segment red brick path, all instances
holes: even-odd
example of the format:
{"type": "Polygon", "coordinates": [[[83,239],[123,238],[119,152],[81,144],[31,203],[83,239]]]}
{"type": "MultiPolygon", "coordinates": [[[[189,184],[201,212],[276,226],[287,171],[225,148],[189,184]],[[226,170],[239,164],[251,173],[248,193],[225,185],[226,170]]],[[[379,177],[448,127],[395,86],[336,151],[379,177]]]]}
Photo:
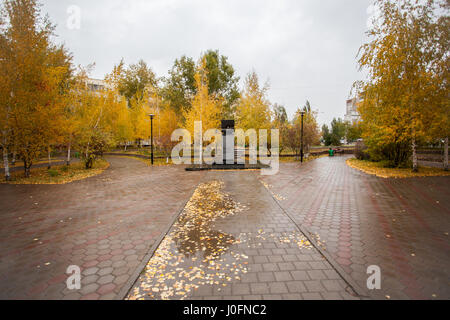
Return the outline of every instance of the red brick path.
{"type": "Polygon", "coordinates": [[[111,167],[100,176],[65,185],[27,186],[0,185],[0,299],[113,299],[130,277],[154,243],[191,195],[199,181],[200,175],[195,173],[186,175],[182,168],[172,167],[160,167],[150,168],[141,162],[129,159],[117,158],[110,158],[111,167]],[[69,265],[79,265],[82,270],[82,288],[79,292],[69,291],[66,287],[66,270],[69,265]]]}
{"type": "Polygon", "coordinates": [[[450,257],[448,232],[450,231],[450,178],[442,177],[403,179],[383,179],[368,175],[346,166],[345,161],[348,157],[335,158],[324,158],[308,163],[302,167],[297,164],[289,164],[283,165],[279,175],[263,178],[266,183],[273,185],[272,191],[286,199],[278,202],[296,221],[321,237],[325,242],[326,249],[337,263],[362,287],[366,288],[367,277],[366,272],[368,265],[378,265],[382,269],[382,290],[367,292],[371,297],[382,299],[388,296],[393,299],[450,299],[450,257]]]}

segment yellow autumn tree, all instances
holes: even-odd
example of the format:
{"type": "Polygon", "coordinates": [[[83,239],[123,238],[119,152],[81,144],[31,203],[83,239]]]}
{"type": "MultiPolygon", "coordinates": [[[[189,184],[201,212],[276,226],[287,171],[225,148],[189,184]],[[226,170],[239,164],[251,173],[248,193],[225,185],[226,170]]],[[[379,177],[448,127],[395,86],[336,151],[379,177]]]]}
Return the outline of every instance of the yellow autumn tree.
{"type": "Polygon", "coordinates": [[[202,128],[203,132],[210,129],[220,129],[220,117],[222,109],[222,103],[221,99],[214,96],[209,95],[208,90],[208,83],[207,79],[208,75],[206,69],[206,63],[203,59],[199,64],[195,77],[197,92],[193,99],[192,98],[191,108],[183,113],[185,120],[185,128],[193,134],[194,132],[194,124],[197,120],[202,122],[202,128]]]}
{"type": "Polygon", "coordinates": [[[296,154],[300,153],[301,143],[301,113],[304,112],[303,121],[303,138],[304,152],[308,153],[313,145],[319,144],[320,136],[317,120],[317,112],[312,109],[308,101],[303,109],[298,109],[294,117],[293,124],[294,130],[297,134],[295,139],[296,143],[294,141],[293,145],[295,145],[294,150],[296,150],[296,154]]]}
{"type": "Polygon", "coordinates": [[[58,142],[59,138],[63,105],[61,96],[66,90],[65,84],[70,76],[70,57],[62,46],[56,46],[50,41],[54,28],[47,18],[40,15],[40,7],[35,0],[12,1],[4,1],[2,9],[2,15],[6,16],[8,22],[2,29],[2,45],[6,46],[8,55],[5,62],[8,66],[9,77],[1,80],[10,82],[4,87],[2,101],[7,101],[7,129],[1,131],[8,132],[9,144],[13,146],[24,165],[26,178],[30,175],[31,164],[49,150],[52,144],[58,142]]]}
{"type": "Polygon", "coordinates": [[[132,97],[129,103],[130,105],[129,112],[131,124],[133,135],[133,140],[137,141],[138,146],[141,147],[141,141],[150,138],[150,131],[149,114],[151,113],[151,109],[149,105],[149,95],[147,91],[141,95],[139,94],[132,97]]]}
{"type": "Polygon", "coordinates": [[[127,144],[134,139],[134,133],[131,115],[131,110],[128,106],[126,98],[120,95],[119,88],[120,82],[119,82],[121,71],[122,73],[123,62],[117,66],[115,66],[111,74],[106,76],[106,87],[102,94],[105,100],[105,103],[108,109],[106,115],[106,122],[108,125],[108,129],[112,134],[115,146],[124,145],[126,151],[127,144]]]}
{"type": "Polygon", "coordinates": [[[450,9],[450,2],[443,1],[440,5],[442,10],[446,13],[439,17],[435,23],[431,25],[432,33],[434,36],[434,50],[431,51],[431,72],[433,76],[429,84],[433,86],[429,93],[424,123],[428,133],[430,143],[444,142],[444,155],[443,164],[444,170],[448,171],[448,142],[450,134],[450,100],[448,99],[450,92],[449,88],[450,84],[449,78],[450,74],[450,57],[448,53],[450,52],[450,18],[448,14],[450,9]]]}
{"type": "MultiPolygon", "coordinates": [[[[10,63],[12,54],[11,49],[8,43],[8,37],[3,31],[0,34],[0,143],[3,153],[3,162],[6,182],[10,180],[9,161],[8,157],[12,138],[11,124],[12,100],[12,71],[13,65],[10,63]]],[[[3,18],[3,15],[0,15],[0,27],[3,29],[6,23],[3,18]]]]}
{"type": "Polygon", "coordinates": [[[98,92],[91,90],[87,84],[87,75],[86,71],[82,69],[75,78],[73,88],[72,110],[73,114],[72,119],[74,127],[74,145],[85,165],[86,169],[91,169],[96,159],[100,156],[109,148],[115,145],[114,136],[114,126],[110,121],[117,116],[112,113],[111,102],[108,98],[108,92],[98,92]]]}
{"type": "Polygon", "coordinates": [[[414,171],[418,171],[417,147],[420,143],[427,140],[430,135],[429,126],[425,123],[431,119],[429,111],[434,100],[435,88],[433,81],[434,75],[432,69],[434,54],[440,44],[436,39],[435,25],[438,1],[430,0],[423,2],[418,2],[405,0],[396,1],[390,0],[377,0],[376,4],[380,9],[380,14],[369,31],[370,42],[362,46],[359,61],[360,68],[368,71],[369,76],[367,81],[357,84],[364,99],[359,108],[363,122],[363,136],[373,160],[387,160],[390,166],[401,166],[408,162],[412,154],[412,166],[414,171]]]}
{"type": "Polygon", "coordinates": [[[270,103],[267,98],[268,85],[261,87],[259,83],[258,77],[255,72],[250,72],[245,79],[245,87],[240,98],[236,109],[237,127],[244,130],[253,129],[257,131],[261,129],[271,129],[271,118],[272,112],[270,108],[270,103]]]}
{"type": "Polygon", "coordinates": [[[161,148],[168,158],[172,149],[178,142],[173,142],[171,139],[172,133],[180,127],[178,125],[180,120],[178,115],[173,109],[167,106],[161,110],[157,115],[158,116],[157,123],[157,143],[161,148]]]}

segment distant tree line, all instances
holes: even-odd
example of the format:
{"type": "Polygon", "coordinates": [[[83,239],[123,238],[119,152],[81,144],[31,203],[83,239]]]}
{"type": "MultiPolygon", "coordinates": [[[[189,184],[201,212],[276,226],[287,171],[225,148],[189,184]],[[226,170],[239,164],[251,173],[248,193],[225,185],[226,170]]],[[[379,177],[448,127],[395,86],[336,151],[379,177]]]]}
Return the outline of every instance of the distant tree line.
{"type": "MultiPolygon", "coordinates": [[[[97,157],[113,147],[126,147],[132,142],[140,146],[142,141],[150,138],[150,113],[155,114],[154,129],[156,144],[168,155],[174,144],[170,138],[173,131],[180,127],[193,131],[195,121],[202,120],[204,129],[219,128],[221,119],[236,119],[238,129],[281,129],[281,149],[289,149],[298,153],[300,144],[300,108],[293,120],[289,121],[285,107],[271,103],[267,97],[268,85],[262,85],[255,71],[249,72],[244,81],[244,88],[239,88],[239,79],[234,68],[226,56],[221,55],[218,50],[208,50],[196,60],[186,56],[176,59],[167,77],[158,77],[143,59],[128,66],[123,59],[105,77],[106,86],[100,90],[93,90],[89,85],[89,77],[95,65],[74,67],[72,55],[65,46],[53,43],[55,27],[40,10],[41,6],[37,0],[6,0],[1,5],[0,24],[0,137],[6,180],[10,179],[9,164],[11,160],[20,159],[24,165],[25,176],[30,176],[32,166],[37,160],[50,155],[57,148],[64,146],[67,152],[67,165],[70,165],[72,152],[76,150],[87,169],[91,168],[97,157]]],[[[305,143],[306,149],[319,141],[320,136],[314,111],[308,103],[305,107],[305,143]]]]}

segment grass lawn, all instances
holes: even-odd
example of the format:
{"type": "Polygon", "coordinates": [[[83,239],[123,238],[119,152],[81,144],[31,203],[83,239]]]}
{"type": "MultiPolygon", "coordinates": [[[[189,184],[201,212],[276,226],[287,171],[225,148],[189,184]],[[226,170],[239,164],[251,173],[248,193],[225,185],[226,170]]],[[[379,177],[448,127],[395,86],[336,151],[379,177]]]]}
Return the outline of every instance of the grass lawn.
{"type": "MultiPolygon", "coordinates": [[[[154,166],[167,166],[174,165],[170,157],[169,156],[169,161],[168,163],[166,158],[162,159],[154,159],[154,166]]],[[[133,157],[133,153],[130,153],[130,156],[116,156],[120,158],[125,158],[132,159],[140,161],[144,163],[148,166],[151,166],[151,162],[149,159],[145,159],[137,157],[133,157]]],[[[299,158],[295,157],[280,157],[279,159],[280,163],[289,163],[296,162],[300,163],[300,162],[299,158]]],[[[317,159],[324,157],[328,157],[328,155],[319,155],[317,156],[311,156],[307,158],[303,159],[305,163],[317,159]]],[[[249,157],[246,157],[246,161],[248,164],[249,160],[249,157]]],[[[192,164],[194,160],[195,159],[192,159],[192,164]]]]}
{"type": "Polygon", "coordinates": [[[32,168],[30,178],[25,178],[23,171],[12,172],[11,175],[12,180],[6,183],[4,176],[1,176],[0,183],[17,184],[64,184],[79,180],[85,179],[100,174],[109,167],[109,163],[105,160],[99,158],[94,164],[93,168],[89,170],[85,170],[84,163],[81,162],[73,164],[69,167],[64,165],[60,166],[54,166],[49,170],[46,168],[32,168]]]}
{"type": "MultiPolygon", "coordinates": [[[[22,161],[18,159],[16,162],[17,163],[13,166],[10,161],[9,166],[11,168],[19,167],[23,167],[23,163],[22,161]]],[[[39,164],[48,163],[48,159],[43,159],[33,163],[35,164],[39,164]]],[[[64,161],[64,159],[52,158],[51,160],[52,164],[54,162],[59,162],[64,161]]],[[[4,169],[4,165],[3,158],[2,161],[0,163],[0,169],[4,169]]]]}
{"type": "MultiPolygon", "coordinates": [[[[133,159],[144,163],[148,166],[151,166],[151,160],[138,157],[134,157],[133,154],[130,154],[130,156],[114,156],[118,158],[133,159]]],[[[173,165],[171,158],[169,156],[169,161],[167,164],[167,160],[165,157],[164,159],[156,158],[154,160],[154,166],[168,166],[173,165]]]]}
{"type": "Polygon", "coordinates": [[[368,174],[375,175],[382,178],[411,178],[416,177],[439,176],[450,176],[450,171],[444,171],[443,169],[428,167],[419,167],[419,172],[413,172],[412,169],[406,168],[389,168],[383,167],[382,163],[368,161],[364,160],[350,159],[346,163],[351,167],[364,172],[368,174]]]}
{"type": "MultiPolygon", "coordinates": [[[[280,157],[279,159],[280,163],[285,163],[296,162],[300,163],[300,158],[299,156],[297,157],[280,157]]],[[[304,163],[312,161],[320,158],[327,157],[329,156],[327,155],[315,155],[311,156],[311,154],[309,157],[304,159],[304,163]]]]}

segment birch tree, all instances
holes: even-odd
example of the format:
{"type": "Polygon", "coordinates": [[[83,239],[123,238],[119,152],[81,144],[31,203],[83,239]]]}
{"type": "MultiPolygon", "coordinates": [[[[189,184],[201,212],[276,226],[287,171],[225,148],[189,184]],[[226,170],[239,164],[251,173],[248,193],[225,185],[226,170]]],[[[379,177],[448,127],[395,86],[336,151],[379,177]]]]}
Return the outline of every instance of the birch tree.
{"type": "Polygon", "coordinates": [[[373,157],[380,160],[387,159],[394,167],[403,164],[412,154],[412,165],[413,171],[418,171],[417,150],[418,145],[429,137],[429,131],[426,125],[426,119],[429,115],[426,108],[430,106],[433,102],[434,91],[432,66],[437,43],[435,30],[432,26],[435,24],[438,1],[433,0],[421,1],[402,0],[398,1],[388,0],[378,0],[374,3],[380,8],[380,16],[375,19],[373,26],[368,32],[371,41],[360,48],[359,67],[368,71],[368,79],[359,87],[365,98],[359,108],[363,121],[363,136],[373,157]]]}
{"type": "Polygon", "coordinates": [[[267,97],[268,85],[262,86],[259,84],[259,80],[256,72],[252,72],[247,75],[245,81],[244,88],[236,108],[237,122],[237,127],[244,130],[255,129],[257,132],[261,129],[271,129],[271,122],[272,112],[270,107],[270,103],[267,97]]]}
{"type": "MultiPolygon", "coordinates": [[[[63,46],[57,46],[52,43],[51,38],[54,28],[47,17],[42,17],[39,4],[34,0],[10,0],[4,2],[2,9],[3,21],[9,21],[2,26],[2,43],[6,48],[7,54],[5,62],[8,75],[4,81],[8,83],[4,85],[2,92],[2,101],[6,102],[6,127],[4,137],[9,144],[13,145],[24,164],[25,176],[29,176],[32,163],[36,160],[49,148],[49,144],[56,138],[55,129],[59,124],[61,103],[59,98],[62,93],[64,79],[68,79],[70,72],[70,57],[66,52],[63,46]]],[[[6,145],[3,152],[7,151],[6,145]]]]}
{"type": "Polygon", "coordinates": [[[2,9],[0,16],[0,27],[2,31],[0,34],[0,108],[0,144],[2,148],[3,156],[3,161],[5,177],[6,181],[10,181],[9,161],[8,157],[11,140],[10,114],[11,112],[11,96],[12,90],[11,86],[12,82],[11,75],[11,52],[8,43],[7,35],[5,33],[5,11],[2,9]]]}
{"type": "Polygon", "coordinates": [[[185,128],[190,131],[193,136],[194,132],[194,124],[197,120],[202,122],[202,128],[203,132],[209,129],[219,129],[220,127],[221,110],[222,102],[220,98],[209,94],[208,85],[208,72],[206,68],[206,62],[204,59],[199,65],[195,74],[196,88],[197,92],[193,98],[189,109],[185,109],[183,113],[185,121],[185,128]]]}

